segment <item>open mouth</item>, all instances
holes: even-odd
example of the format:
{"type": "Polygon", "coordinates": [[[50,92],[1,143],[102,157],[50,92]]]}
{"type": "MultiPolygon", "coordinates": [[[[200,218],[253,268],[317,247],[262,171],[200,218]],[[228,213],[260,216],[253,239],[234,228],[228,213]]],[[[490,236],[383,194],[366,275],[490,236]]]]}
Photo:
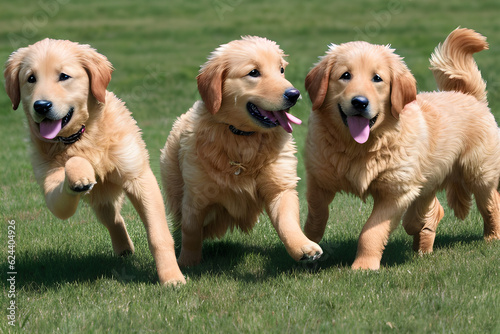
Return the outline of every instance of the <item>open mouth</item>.
{"type": "Polygon", "coordinates": [[[258,124],[265,128],[272,128],[280,125],[289,133],[293,131],[291,123],[296,124],[301,124],[302,121],[289,113],[289,109],[284,110],[272,111],[268,111],[261,108],[250,102],[247,102],[247,109],[252,117],[258,122],[258,124]]]}
{"type": "Polygon", "coordinates": [[[360,115],[348,116],[344,113],[340,104],[338,104],[338,108],[343,122],[348,128],[352,136],[355,141],[361,144],[366,142],[369,138],[370,130],[377,121],[378,115],[370,119],[368,119],[360,115]]]}
{"type": "Polygon", "coordinates": [[[55,138],[62,128],[68,124],[72,117],[75,108],[70,108],[69,112],[61,119],[57,120],[53,120],[46,118],[40,122],[40,135],[46,139],[51,139],[55,138]]]}

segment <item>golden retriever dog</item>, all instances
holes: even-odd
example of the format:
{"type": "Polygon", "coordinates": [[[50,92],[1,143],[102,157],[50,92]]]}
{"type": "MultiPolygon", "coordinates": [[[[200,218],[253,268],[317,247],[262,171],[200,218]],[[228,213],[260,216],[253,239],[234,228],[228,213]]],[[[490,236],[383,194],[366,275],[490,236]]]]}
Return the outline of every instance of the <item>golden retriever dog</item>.
{"type": "Polygon", "coordinates": [[[202,101],[197,101],[190,110],[176,120],[161,155],[162,182],[166,193],[166,203],[176,225],[182,232],[182,245],[178,263],[182,266],[197,265],[202,259],[202,241],[207,238],[222,237],[228,229],[232,230],[236,227],[246,232],[252,230],[264,207],[273,225],[291,257],[296,260],[316,260],[322,253],[321,247],[304,236],[299,223],[299,204],[296,186],[298,179],[296,169],[297,165],[296,150],[291,134],[292,123],[299,124],[300,120],[290,114],[289,109],[294,106],[301,93],[284,77],[286,64],[283,52],[275,42],[259,37],[244,37],[216,48],[202,68],[197,78],[198,86],[202,101]]]}
{"type": "Polygon", "coordinates": [[[434,52],[431,63],[440,91],[417,94],[415,79],[401,58],[389,47],[360,42],[332,45],[327,53],[308,74],[305,81],[313,106],[309,121],[306,154],[308,217],[304,228],[306,236],[317,243],[322,239],[329,214],[328,207],[337,192],[351,193],[363,199],[371,195],[374,200],[373,211],[360,233],[356,258],[352,265],[354,269],[379,269],[384,248],[390,235],[402,219],[406,232],[414,238],[413,249],[424,253],[432,252],[436,229],[444,213],[435,193],[445,188],[449,205],[459,219],[464,219],[470,210],[472,193],[484,221],[484,239],[500,239],[500,197],[498,191],[500,172],[500,131],[487,105],[485,84],[471,54],[488,48],[484,37],[469,29],[456,29],[434,52]]]}
{"type": "Polygon", "coordinates": [[[160,282],[174,284],[186,282],[175,259],[174,243],[167,224],[161,192],[149,164],[149,158],[138,127],[125,106],[114,94],[106,90],[111,78],[112,66],[108,60],[89,46],[62,40],[45,39],[27,47],[18,49],[8,59],[4,73],[7,93],[15,110],[22,103],[28,122],[33,153],[31,158],[35,176],[44,193],[47,206],[56,217],[66,220],[75,213],[80,198],[87,200],[99,219],[109,231],[114,251],[117,255],[127,255],[135,251],[120,212],[125,192],[145,224],[150,249],[155,260],[160,282]]]}

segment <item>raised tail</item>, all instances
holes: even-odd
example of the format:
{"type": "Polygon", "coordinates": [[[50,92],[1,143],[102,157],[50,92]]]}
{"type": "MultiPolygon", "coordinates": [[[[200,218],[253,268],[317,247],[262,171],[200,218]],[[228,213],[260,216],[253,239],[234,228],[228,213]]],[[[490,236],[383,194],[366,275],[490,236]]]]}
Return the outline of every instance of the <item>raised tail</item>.
{"type": "Polygon", "coordinates": [[[456,91],[475,96],[480,101],[486,102],[487,98],[486,83],[483,79],[475,61],[472,55],[477,52],[488,49],[488,44],[485,37],[471,29],[459,28],[450,33],[444,42],[436,47],[430,59],[431,68],[440,91],[456,91]]]}

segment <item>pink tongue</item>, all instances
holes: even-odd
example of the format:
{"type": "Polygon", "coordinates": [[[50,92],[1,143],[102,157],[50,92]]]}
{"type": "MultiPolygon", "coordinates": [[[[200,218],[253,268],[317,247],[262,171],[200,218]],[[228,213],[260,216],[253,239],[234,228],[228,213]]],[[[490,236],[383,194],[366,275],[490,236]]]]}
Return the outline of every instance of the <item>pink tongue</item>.
{"type": "Polygon", "coordinates": [[[348,127],[353,138],[357,142],[361,144],[365,143],[368,139],[370,133],[369,120],[361,116],[348,116],[347,119],[348,127]]]}
{"type": "Polygon", "coordinates": [[[289,134],[293,131],[292,127],[290,123],[299,124],[303,123],[302,122],[301,120],[285,111],[267,111],[259,108],[259,112],[264,116],[275,122],[277,121],[289,134]]]}
{"type": "Polygon", "coordinates": [[[51,139],[55,138],[61,129],[62,127],[62,120],[50,120],[44,119],[40,124],[40,132],[41,136],[47,139],[51,139]]]}
{"type": "Polygon", "coordinates": [[[302,122],[301,120],[294,116],[289,113],[286,113],[286,115],[289,121],[292,123],[300,125],[302,122]]]}

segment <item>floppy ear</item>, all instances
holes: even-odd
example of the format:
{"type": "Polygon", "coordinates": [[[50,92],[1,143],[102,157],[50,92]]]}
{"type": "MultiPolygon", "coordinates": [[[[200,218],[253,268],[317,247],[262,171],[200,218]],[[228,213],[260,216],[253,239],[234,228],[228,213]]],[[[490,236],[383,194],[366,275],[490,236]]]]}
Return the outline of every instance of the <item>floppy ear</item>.
{"type": "Polygon", "coordinates": [[[220,109],[222,101],[222,89],[223,83],[225,79],[225,72],[223,66],[218,66],[209,61],[202,68],[197,78],[198,89],[202,99],[208,111],[212,114],[214,114],[220,109]]]}
{"type": "Polygon", "coordinates": [[[21,64],[26,48],[21,48],[11,54],[5,65],[4,75],[5,81],[5,88],[8,95],[12,103],[12,108],[16,111],[20,103],[20,99],[21,97],[20,93],[19,72],[21,64]]]}
{"type": "Polygon", "coordinates": [[[399,116],[405,105],[415,100],[417,95],[416,80],[407,67],[400,59],[399,61],[398,70],[393,70],[393,76],[391,86],[391,112],[393,116],[397,119],[399,119],[399,116]]]}
{"type": "Polygon", "coordinates": [[[307,75],[305,81],[305,87],[309,94],[309,96],[313,105],[311,109],[315,110],[319,109],[322,105],[326,96],[328,89],[329,80],[330,74],[332,67],[332,62],[328,60],[328,56],[325,56],[307,75]]]}
{"type": "Polygon", "coordinates": [[[78,45],[81,49],[82,55],[81,59],[83,66],[87,71],[90,79],[90,87],[93,95],[100,103],[105,103],[106,90],[111,78],[111,74],[113,70],[112,65],[105,56],[99,53],[88,45],[78,45]]]}

